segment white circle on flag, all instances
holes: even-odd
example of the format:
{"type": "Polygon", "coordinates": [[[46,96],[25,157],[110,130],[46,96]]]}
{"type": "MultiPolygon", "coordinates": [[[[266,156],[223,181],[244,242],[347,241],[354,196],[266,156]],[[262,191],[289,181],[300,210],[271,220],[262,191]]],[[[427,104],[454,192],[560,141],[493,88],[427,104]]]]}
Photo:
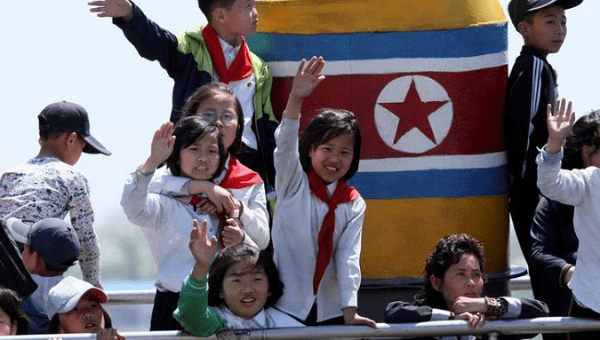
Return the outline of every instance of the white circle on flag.
{"type": "Polygon", "coordinates": [[[451,127],[453,118],[453,105],[445,89],[437,82],[431,78],[424,76],[417,75],[399,77],[388,83],[378,96],[374,111],[374,121],[379,134],[383,141],[392,148],[399,151],[416,154],[423,153],[439,145],[447,136],[451,127]],[[396,108],[396,112],[389,107],[396,108]],[[429,112],[432,107],[436,109],[429,112]]]}

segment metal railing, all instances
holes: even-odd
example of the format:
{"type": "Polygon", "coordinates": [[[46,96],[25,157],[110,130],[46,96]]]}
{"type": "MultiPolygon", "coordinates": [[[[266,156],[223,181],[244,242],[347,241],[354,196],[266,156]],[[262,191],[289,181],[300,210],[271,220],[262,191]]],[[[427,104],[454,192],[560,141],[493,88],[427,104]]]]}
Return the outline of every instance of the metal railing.
{"type": "MultiPolygon", "coordinates": [[[[155,289],[146,289],[142,290],[116,290],[106,291],[109,298],[108,304],[113,305],[143,304],[153,304],[155,293],[155,289]]],[[[531,289],[531,286],[529,276],[523,276],[509,280],[509,291],[522,291],[531,289]]]]}
{"type": "MultiPolygon", "coordinates": [[[[468,329],[466,321],[460,320],[394,324],[378,323],[378,330],[365,326],[325,326],[290,328],[267,329],[222,333],[217,336],[213,335],[207,339],[274,340],[311,339],[362,339],[366,338],[375,339],[387,338],[424,337],[446,335],[489,334],[493,337],[498,334],[520,334],[559,333],[583,331],[600,331],[600,320],[568,317],[545,317],[541,318],[508,320],[488,320],[483,327],[478,327],[473,330],[468,329]]],[[[129,340],[138,340],[147,339],[151,340],[174,339],[181,340],[198,338],[176,331],[156,331],[152,332],[121,332],[129,340]]],[[[26,339],[39,340],[52,338],[56,335],[28,335],[26,336],[16,336],[0,337],[4,340],[21,340],[26,339]]],[[[95,339],[95,334],[60,334],[61,339],[95,339]]]]}

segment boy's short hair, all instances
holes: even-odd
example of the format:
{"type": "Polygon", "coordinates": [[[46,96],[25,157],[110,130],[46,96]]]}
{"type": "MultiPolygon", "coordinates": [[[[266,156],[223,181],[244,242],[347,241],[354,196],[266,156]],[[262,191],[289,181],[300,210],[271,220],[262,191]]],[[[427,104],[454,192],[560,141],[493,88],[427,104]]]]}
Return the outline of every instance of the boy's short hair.
{"type": "Polygon", "coordinates": [[[8,218],[7,224],[16,241],[29,245],[30,252],[34,251],[40,254],[46,265],[46,269],[64,272],[78,260],[80,253],[80,243],[77,235],[73,227],[61,219],[55,218],[47,218],[37,222],[32,225],[25,223],[18,219],[14,218],[8,218]]]}
{"type": "Polygon", "coordinates": [[[572,8],[582,3],[583,0],[512,0],[509,2],[508,9],[509,15],[514,26],[517,28],[518,24],[524,19],[526,15],[533,12],[551,5],[559,5],[566,9],[572,8]]]}
{"type": "Polygon", "coordinates": [[[105,147],[90,134],[89,120],[87,112],[81,105],[69,102],[63,101],[50,104],[44,108],[38,116],[39,128],[39,133],[42,138],[53,132],[76,132],[86,143],[83,152],[93,154],[101,153],[107,155],[112,154],[105,147]]]}
{"type": "Polygon", "coordinates": [[[230,9],[233,4],[236,0],[198,0],[198,4],[200,9],[205,16],[208,22],[210,23],[212,19],[212,11],[216,8],[223,8],[230,9]]]}

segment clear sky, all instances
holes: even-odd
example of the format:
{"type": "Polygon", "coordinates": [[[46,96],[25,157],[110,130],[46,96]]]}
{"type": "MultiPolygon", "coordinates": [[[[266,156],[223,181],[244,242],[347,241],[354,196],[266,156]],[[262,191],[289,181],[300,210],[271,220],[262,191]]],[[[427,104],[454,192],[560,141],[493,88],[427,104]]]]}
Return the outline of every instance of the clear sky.
{"type": "MultiPolygon", "coordinates": [[[[37,114],[49,103],[62,100],[73,101],[85,107],[90,116],[92,134],[112,152],[110,156],[84,154],[76,165],[89,179],[103,254],[103,268],[111,262],[107,256],[114,251],[104,238],[132,227],[125,219],[119,204],[123,183],[128,174],[148,156],[150,140],[155,129],[170,116],[172,81],[157,63],[142,59],[108,18],[98,18],[90,12],[86,1],[65,0],[61,1],[6,1],[0,13],[0,28],[3,33],[3,46],[1,54],[0,73],[3,89],[0,93],[2,105],[3,129],[0,140],[3,145],[0,160],[0,171],[4,171],[36,155],[38,151],[37,114]]],[[[598,59],[600,47],[594,34],[587,31],[600,11],[600,1],[588,0],[578,7],[567,11],[568,34],[566,42],[559,53],[548,58],[558,72],[559,94],[574,101],[575,110],[580,114],[600,106],[595,91],[600,74],[598,59]]],[[[177,34],[205,22],[195,0],[137,0],[138,4],[148,16],[165,28],[177,34]]],[[[512,65],[521,48],[522,39],[509,23],[508,64],[512,65]]],[[[505,10],[509,0],[500,0],[502,6],[505,10]]]]}

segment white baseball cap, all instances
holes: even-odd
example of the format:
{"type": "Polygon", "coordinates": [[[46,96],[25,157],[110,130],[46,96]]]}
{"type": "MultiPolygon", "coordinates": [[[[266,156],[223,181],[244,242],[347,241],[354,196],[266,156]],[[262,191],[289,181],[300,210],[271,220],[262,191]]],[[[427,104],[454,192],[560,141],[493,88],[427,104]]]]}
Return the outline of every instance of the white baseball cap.
{"type": "Polygon", "coordinates": [[[89,283],[73,277],[67,277],[62,280],[49,291],[45,306],[45,312],[50,320],[57,314],[68,313],[74,309],[82,296],[88,294],[94,297],[100,303],[105,303],[108,301],[108,297],[103,290],[93,286],[89,283]]]}

